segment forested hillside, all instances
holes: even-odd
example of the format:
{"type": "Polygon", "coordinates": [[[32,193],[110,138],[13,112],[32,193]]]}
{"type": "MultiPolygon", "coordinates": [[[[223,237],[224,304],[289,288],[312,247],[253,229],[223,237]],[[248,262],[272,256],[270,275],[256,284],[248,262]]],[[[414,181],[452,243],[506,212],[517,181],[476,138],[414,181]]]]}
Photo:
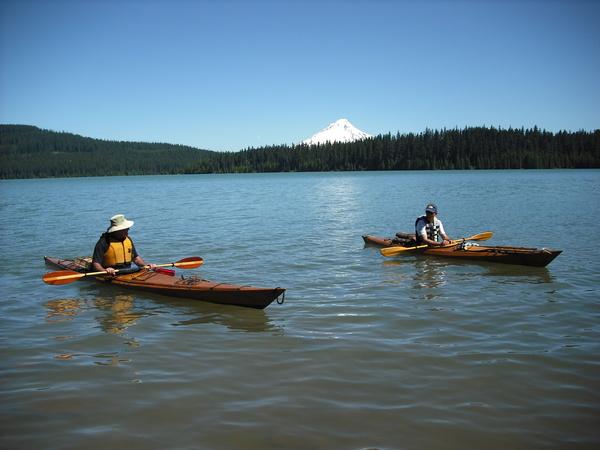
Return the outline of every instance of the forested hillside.
{"type": "Polygon", "coordinates": [[[0,125],[0,178],[68,177],[118,175],[159,174],[172,174],[184,172],[195,161],[214,152],[207,151],[185,146],[159,143],[126,142],[95,139],[64,132],[58,132],[43,130],[33,126],[19,125],[0,125]]]}
{"type": "Polygon", "coordinates": [[[306,171],[480,169],[600,168],[600,130],[553,133],[538,129],[500,129],[492,127],[475,127],[447,130],[429,130],[416,134],[388,134],[352,143],[311,146],[274,146],[248,149],[237,152],[215,152],[168,144],[104,141],[66,133],[58,133],[29,126],[1,125],[0,130],[0,178],[17,178],[157,174],[260,172],[306,171]]]}

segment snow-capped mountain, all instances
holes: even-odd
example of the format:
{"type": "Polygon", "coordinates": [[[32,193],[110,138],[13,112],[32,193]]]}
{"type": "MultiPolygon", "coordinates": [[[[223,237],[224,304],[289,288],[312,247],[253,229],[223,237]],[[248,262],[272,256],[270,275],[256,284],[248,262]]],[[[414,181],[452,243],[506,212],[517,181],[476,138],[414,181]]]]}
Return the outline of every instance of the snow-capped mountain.
{"type": "Polygon", "coordinates": [[[324,129],[315,134],[309,139],[302,141],[302,144],[311,145],[323,144],[329,142],[352,142],[372,137],[372,136],[360,130],[354,126],[346,119],[339,119],[324,129]]]}

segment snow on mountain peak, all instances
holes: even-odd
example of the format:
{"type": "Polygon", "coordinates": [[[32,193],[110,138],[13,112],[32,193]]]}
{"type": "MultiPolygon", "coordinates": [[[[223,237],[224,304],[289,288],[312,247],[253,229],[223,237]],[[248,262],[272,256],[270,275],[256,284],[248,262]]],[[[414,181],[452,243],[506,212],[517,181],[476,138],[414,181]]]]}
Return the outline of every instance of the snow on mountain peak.
{"type": "Polygon", "coordinates": [[[360,130],[351,124],[349,120],[342,118],[330,124],[329,126],[315,134],[309,139],[302,141],[302,144],[311,145],[324,144],[328,142],[343,142],[341,143],[352,142],[372,137],[372,136],[360,130]]]}

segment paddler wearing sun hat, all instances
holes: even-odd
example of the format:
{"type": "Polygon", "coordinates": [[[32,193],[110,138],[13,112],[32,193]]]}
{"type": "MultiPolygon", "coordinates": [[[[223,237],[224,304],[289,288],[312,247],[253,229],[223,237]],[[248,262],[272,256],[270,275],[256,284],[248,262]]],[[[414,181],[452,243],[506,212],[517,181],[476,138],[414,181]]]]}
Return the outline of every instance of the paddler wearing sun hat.
{"type": "Polygon", "coordinates": [[[117,214],[110,218],[110,225],[106,232],[102,234],[95,246],[92,260],[93,268],[98,271],[105,271],[112,276],[117,272],[130,271],[132,262],[141,267],[147,266],[151,269],[157,266],[153,264],[148,265],[137,252],[132,240],[128,236],[129,229],[133,226],[134,222],[125,218],[124,214],[117,214]]]}

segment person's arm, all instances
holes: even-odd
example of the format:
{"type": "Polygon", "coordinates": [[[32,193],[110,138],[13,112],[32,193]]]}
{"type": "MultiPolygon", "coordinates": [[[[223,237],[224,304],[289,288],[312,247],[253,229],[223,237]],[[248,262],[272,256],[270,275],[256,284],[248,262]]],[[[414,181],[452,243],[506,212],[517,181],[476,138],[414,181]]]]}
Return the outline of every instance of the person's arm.
{"type": "Polygon", "coordinates": [[[156,264],[147,264],[137,251],[135,245],[131,239],[132,238],[130,238],[132,246],[132,251],[133,261],[137,266],[142,268],[143,267],[148,266],[149,269],[153,269],[156,268],[156,264]]]}
{"type": "Polygon", "coordinates": [[[93,262],[92,267],[96,270],[94,271],[102,272],[106,272],[111,275],[115,275],[117,271],[116,270],[116,269],[110,267],[106,268],[104,268],[101,264],[97,262],[93,262]]]}
{"type": "Polygon", "coordinates": [[[443,240],[441,243],[441,245],[446,245],[451,243],[451,239],[450,238],[445,231],[443,224],[440,220],[439,222],[439,226],[440,236],[441,236],[443,240]]]}
{"type": "Polygon", "coordinates": [[[427,233],[423,234],[425,235],[421,234],[421,238],[424,244],[426,244],[430,246],[440,246],[444,245],[444,242],[440,242],[434,241],[428,238],[426,234],[427,233]]]}
{"type": "Polygon", "coordinates": [[[138,255],[134,258],[133,262],[140,267],[146,267],[146,265],[149,269],[153,269],[157,267],[156,266],[155,264],[147,264],[144,260],[140,255],[138,255]]]}

